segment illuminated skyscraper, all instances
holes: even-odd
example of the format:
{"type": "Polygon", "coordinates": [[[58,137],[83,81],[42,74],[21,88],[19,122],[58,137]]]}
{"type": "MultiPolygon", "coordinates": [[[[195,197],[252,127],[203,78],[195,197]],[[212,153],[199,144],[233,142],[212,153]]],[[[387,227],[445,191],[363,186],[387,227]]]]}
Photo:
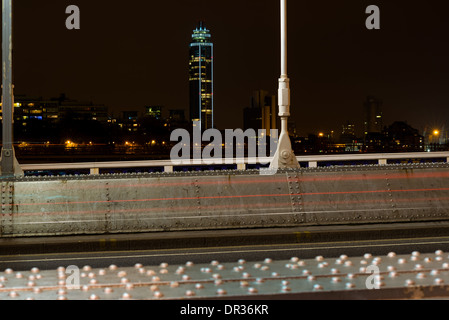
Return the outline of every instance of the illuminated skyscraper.
{"type": "Polygon", "coordinates": [[[193,31],[192,38],[190,45],[189,73],[190,91],[190,121],[200,121],[201,125],[201,130],[206,130],[214,127],[213,116],[213,44],[211,41],[211,36],[210,31],[206,29],[203,22],[200,22],[198,27],[193,31]]]}

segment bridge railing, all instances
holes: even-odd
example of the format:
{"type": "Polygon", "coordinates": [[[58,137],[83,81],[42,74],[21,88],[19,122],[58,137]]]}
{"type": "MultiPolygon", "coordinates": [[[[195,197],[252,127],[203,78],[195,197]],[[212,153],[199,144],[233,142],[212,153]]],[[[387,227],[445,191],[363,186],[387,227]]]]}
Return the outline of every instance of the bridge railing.
{"type": "MultiPolygon", "coordinates": [[[[215,159],[189,159],[173,161],[167,160],[120,161],[100,162],[60,163],[24,164],[21,167],[25,174],[32,172],[46,172],[70,170],[85,170],[91,174],[100,174],[101,171],[110,170],[118,170],[146,168],[160,168],[160,171],[167,172],[171,172],[176,171],[176,168],[187,168],[189,167],[222,165],[233,166],[239,170],[245,170],[251,165],[265,165],[269,164],[271,159],[267,157],[259,158],[228,158],[219,160],[215,159]]],[[[414,153],[381,153],[318,155],[297,156],[297,160],[303,165],[311,168],[318,167],[319,165],[332,163],[332,165],[358,163],[367,161],[381,165],[386,165],[390,162],[395,161],[437,161],[449,162],[449,152],[418,152],[414,153]]]]}

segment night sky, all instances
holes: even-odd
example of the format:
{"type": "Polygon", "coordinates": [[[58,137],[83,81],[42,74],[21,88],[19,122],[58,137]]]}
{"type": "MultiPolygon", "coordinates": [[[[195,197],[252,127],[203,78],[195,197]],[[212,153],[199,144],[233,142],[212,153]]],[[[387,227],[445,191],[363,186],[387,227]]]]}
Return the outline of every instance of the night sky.
{"type": "MultiPolygon", "coordinates": [[[[192,31],[200,20],[204,20],[213,37],[215,65],[215,122],[219,129],[243,127],[243,108],[249,106],[252,90],[263,89],[275,93],[280,72],[279,0],[197,0],[147,1],[139,0],[117,1],[95,0],[14,0],[14,73],[15,93],[49,98],[64,93],[72,99],[88,100],[107,105],[117,116],[120,110],[143,110],[144,105],[162,105],[169,109],[185,109],[188,116],[189,91],[188,76],[188,48],[192,31]],[[81,30],[69,30],[65,28],[66,7],[71,4],[79,6],[81,13],[81,30]]],[[[363,102],[369,94],[383,100],[384,122],[390,124],[396,120],[406,121],[415,128],[423,130],[425,126],[449,126],[449,2],[436,0],[422,1],[391,0],[387,1],[341,0],[311,1],[289,0],[288,4],[289,12],[289,74],[292,91],[292,116],[301,135],[327,130],[340,131],[341,125],[349,120],[357,124],[359,133],[362,129],[363,102]],[[381,13],[381,30],[366,30],[366,7],[373,4],[379,6],[381,13]]]]}

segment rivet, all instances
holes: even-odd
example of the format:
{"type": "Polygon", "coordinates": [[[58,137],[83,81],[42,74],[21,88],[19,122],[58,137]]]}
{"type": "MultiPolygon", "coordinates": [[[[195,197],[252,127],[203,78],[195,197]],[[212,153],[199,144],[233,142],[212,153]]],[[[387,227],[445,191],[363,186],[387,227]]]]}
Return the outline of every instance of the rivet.
{"type": "Polygon", "coordinates": [[[185,294],[187,296],[194,296],[197,294],[192,290],[187,290],[185,294]]]}
{"type": "Polygon", "coordinates": [[[195,288],[199,290],[204,288],[204,285],[201,283],[197,283],[196,285],[195,283],[195,288]]]}
{"type": "Polygon", "coordinates": [[[413,280],[409,279],[408,278],[405,282],[406,286],[413,286],[415,283],[413,280]]]}
{"type": "Polygon", "coordinates": [[[291,290],[291,288],[290,287],[285,285],[284,287],[283,285],[281,291],[284,292],[290,292],[291,290]]]}
{"type": "Polygon", "coordinates": [[[250,294],[254,294],[258,293],[258,290],[256,288],[252,287],[250,287],[249,289],[248,287],[248,291],[250,294]]]}
{"type": "Polygon", "coordinates": [[[117,276],[121,278],[126,276],[127,275],[126,271],[121,271],[119,272],[118,272],[117,276]]]}
{"type": "Polygon", "coordinates": [[[394,252],[389,252],[387,256],[390,258],[396,257],[396,253],[394,252]]]}
{"type": "Polygon", "coordinates": [[[125,285],[125,289],[128,290],[133,290],[134,288],[134,284],[132,283],[128,283],[125,285]]]}
{"type": "Polygon", "coordinates": [[[256,282],[258,283],[262,283],[265,282],[265,279],[260,277],[258,278],[256,278],[256,282]]]}
{"type": "Polygon", "coordinates": [[[416,278],[421,279],[427,278],[426,277],[425,273],[421,273],[423,272],[419,273],[418,273],[416,277],[416,278]]]}
{"type": "Polygon", "coordinates": [[[121,278],[120,282],[124,284],[128,283],[129,281],[126,277],[122,277],[124,278],[121,278]]]}
{"type": "Polygon", "coordinates": [[[332,268],[331,271],[332,274],[337,274],[341,272],[337,269],[335,268],[332,268]]]}
{"type": "Polygon", "coordinates": [[[128,293],[126,291],[124,294],[123,292],[122,299],[128,300],[129,298],[130,300],[132,296],[128,293]]]}
{"type": "Polygon", "coordinates": [[[323,287],[319,284],[315,284],[313,287],[314,290],[316,291],[323,290],[323,287]]]}
{"type": "Polygon", "coordinates": [[[414,268],[416,270],[422,270],[423,268],[424,267],[420,264],[416,264],[414,268]]]}
{"type": "Polygon", "coordinates": [[[178,268],[175,273],[178,274],[183,274],[185,270],[185,267],[178,267],[178,268]]]}
{"type": "Polygon", "coordinates": [[[104,289],[104,293],[109,294],[113,292],[113,289],[109,287],[107,287],[104,289]]]}
{"type": "Polygon", "coordinates": [[[327,262],[323,262],[318,264],[318,268],[324,268],[328,266],[328,263],[327,262]]]}
{"type": "Polygon", "coordinates": [[[220,295],[226,295],[227,293],[227,291],[221,288],[217,290],[217,294],[220,295]]]}
{"type": "Polygon", "coordinates": [[[339,277],[332,277],[332,282],[335,283],[341,282],[341,278],[339,277]]]}
{"type": "Polygon", "coordinates": [[[248,287],[249,283],[250,282],[244,281],[240,281],[240,287],[248,287]]]}

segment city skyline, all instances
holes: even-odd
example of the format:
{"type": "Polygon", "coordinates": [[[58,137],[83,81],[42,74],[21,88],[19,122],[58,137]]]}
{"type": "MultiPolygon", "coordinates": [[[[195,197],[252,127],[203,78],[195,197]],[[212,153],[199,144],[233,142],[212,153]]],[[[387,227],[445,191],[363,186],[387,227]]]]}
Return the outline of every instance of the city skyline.
{"type": "MultiPolygon", "coordinates": [[[[224,4],[207,1],[177,1],[173,4],[155,3],[121,7],[109,5],[104,1],[89,2],[84,0],[76,1],[81,11],[81,29],[69,31],[65,27],[65,9],[70,3],[66,1],[48,1],[38,4],[26,0],[14,4],[14,76],[15,92],[35,96],[52,96],[64,92],[75,99],[92,101],[109,106],[112,111],[135,110],[147,105],[164,105],[171,109],[184,109],[188,115],[189,96],[187,50],[192,30],[201,19],[214,31],[215,56],[219,57],[215,65],[215,111],[218,129],[243,127],[242,112],[249,104],[253,90],[265,90],[276,93],[279,70],[279,26],[277,1],[231,1],[224,4]]],[[[339,3],[313,4],[289,3],[289,74],[292,84],[292,116],[300,135],[339,128],[348,121],[361,125],[363,102],[369,94],[382,99],[385,125],[397,120],[405,120],[422,131],[426,126],[447,127],[449,96],[447,92],[449,68],[446,59],[449,50],[444,31],[449,29],[444,14],[447,4],[441,1],[415,4],[402,1],[389,2],[376,1],[381,11],[381,30],[366,30],[365,25],[367,1],[361,1],[356,4],[344,1],[339,3]]]]}

